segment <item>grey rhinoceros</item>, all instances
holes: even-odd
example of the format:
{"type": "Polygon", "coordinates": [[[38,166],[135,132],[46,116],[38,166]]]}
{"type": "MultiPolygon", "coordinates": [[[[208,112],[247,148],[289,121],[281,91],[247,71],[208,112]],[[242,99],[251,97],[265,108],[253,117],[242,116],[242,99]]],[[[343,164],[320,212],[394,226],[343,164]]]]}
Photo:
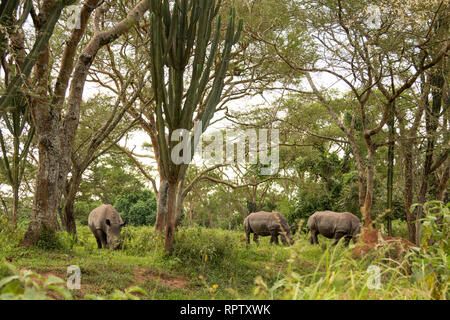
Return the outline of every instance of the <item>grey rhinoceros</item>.
{"type": "Polygon", "coordinates": [[[117,249],[120,247],[120,235],[122,228],[126,223],[122,219],[119,213],[114,209],[112,205],[108,204],[103,204],[91,211],[88,218],[88,224],[90,228],[96,239],[99,249],[104,248],[117,249]]]}
{"type": "Polygon", "coordinates": [[[319,244],[318,239],[318,233],[330,239],[335,239],[334,245],[336,245],[341,238],[344,237],[347,245],[348,245],[351,238],[356,243],[356,238],[360,231],[360,221],[358,217],[349,212],[318,211],[309,217],[307,223],[308,229],[311,233],[310,240],[310,244],[319,244]]]}
{"type": "Polygon", "coordinates": [[[294,241],[291,236],[290,231],[291,229],[287,222],[286,218],[282,214],[278,212],[270,212],[260,211],[249,214],[244,220],[244,228],[247,238],[247,244],[250,244],[250,234],[254,233],[253,239],[255,243],[258,243],[258,236],[271,236],[270,243],[279,244],[278,239],[279,234],[283,243],[283,244],[287,244],[286,238],[288,238],[291,245],[295,242],[294,241]]]}

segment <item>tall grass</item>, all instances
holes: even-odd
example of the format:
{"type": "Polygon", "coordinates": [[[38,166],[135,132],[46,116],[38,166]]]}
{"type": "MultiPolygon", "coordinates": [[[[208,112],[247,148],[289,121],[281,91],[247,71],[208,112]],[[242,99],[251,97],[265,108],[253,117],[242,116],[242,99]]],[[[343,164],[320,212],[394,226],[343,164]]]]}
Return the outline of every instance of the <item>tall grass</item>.
{"type": "MultiPolygon", "coordinates": [[[[424,245],[407,252],[399,250],[395,245],[381,242],[379,246],[361,257],[354,254],[354,244],[347,247],[341,245],[331,246],[332,240],[320,238],[321,246],[312,246],[304,233],[296,233],[294,246],[270,246],[268,237],[261,237],[259,246],[252,242],[247,248],[243,231],[229,231],[199,227],[179,229],[176,234],[174,249],[169,255],[164,250],[164,242],[161,235],[155,234],[154,227],[138,227],[128,226],[123,229],[121,251],[98,250],[95,239],[87,226],[78,226],[78,243],[65,233],[57,233],[46,245],[57,243],[56,247],[42,246],[27,248],[16,248],[24,232],[11,227],[5,220],[0,225],[0,264],[11,257],[20,267],[48,271],[64,269],[69,262],[79,264],[86,280],[94,286],[106,288],[105,294],[90,294],[86,298],[122,298],[133,292],[126,289],[135,276],[134,271],[138,268],[188,279],[190,289],[171,289],[152,286],[152,280],[146,283],[145,290],[153,293],[145,298],[172,297],[190,297],[203,299],[214,298],[231,299],[235,298],[244,299],[448,299],[448,240],[449,206],[434,205],[424,221],[424,245]],[[444,212],[443,219],[439,220],[437,211],[444,212]],[[445,221],[444,227],[435,221],[445,221]]],[[[0,273],[0,278],[8,276],[0,273]]]]}

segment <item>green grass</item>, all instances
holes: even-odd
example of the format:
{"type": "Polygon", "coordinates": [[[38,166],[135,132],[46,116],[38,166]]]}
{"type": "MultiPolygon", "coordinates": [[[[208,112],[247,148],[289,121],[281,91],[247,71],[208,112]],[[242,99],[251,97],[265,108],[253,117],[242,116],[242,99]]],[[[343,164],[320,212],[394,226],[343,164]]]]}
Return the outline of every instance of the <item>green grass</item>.
{"type": "Polygon", "coordinates": [[[84,299],[86,295],[107,296],[118,290],[123,291],[133,286],[137,286],[145,290],[146,295],[140,295],[141,299],[420,299],[431,299],[432,287],[424,281],[413,281],[407,267],[407,261],[390,259],[385,247],[359,259],[352,255],[352,244],[349,249],[342,246],[332,247],[331,240],[320,237],[321,246],[311,246],[305,234],[295,235],[295,244],[290,247],[269,245],[269,237],[261,237],[259,245],[252,243],[247,249],[243,232],[201,228],[182,228],[177,231],[174,252],[168,256],[163,249],[163,239],[155,236],[153,227],[127,227],[122,231],[123,249],[118,251],[98,250],[93,236],[87,226],[78,226],[78,243],[72,241],[64,234],[58,236],[59,245],[50,250],[45,246],[27,248],[17,247],[22,230],[0,230],[0,263],[7,260],[21,270],[29,269],[43,276],[54,275],[66,280],[68,265],[80,266],[82,289],[71,291],[74,299],[84,299]],[[378,265],[381,271],[381,286],[380,290],[367,288],[367,268],[371,265],[378,265]]]}

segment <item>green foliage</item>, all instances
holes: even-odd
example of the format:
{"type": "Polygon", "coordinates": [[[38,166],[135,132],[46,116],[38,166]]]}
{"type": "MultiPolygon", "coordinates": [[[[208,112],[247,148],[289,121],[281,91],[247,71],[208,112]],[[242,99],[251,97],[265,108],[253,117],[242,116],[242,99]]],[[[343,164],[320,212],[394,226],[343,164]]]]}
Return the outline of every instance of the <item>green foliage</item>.
{"type": "Polygon", "coordinates": [[[65,288],[65,281],[58,277],[51,275],[47,277],[42,276],[29,270],[19,271],[14,265],[7,263],[2,263],[0,266],[0,300],[45,300],[57,298],[72,299],[70,291],[65,288]]]}
{"type": "Polygon", "coordinates": [[[130,159],[125,155],[120,153],[110,152],[107,157],[102,157],[96,160],[91,164],[89,174],[83,180],[80,186],[81,197],[77,197],[79,201],[93,202],[92,199],[97,199],[102,203],[109,203],[113,204],[120,195],[124,195],[136,192],[138,190],[143,190],[145,186],[143,183],[144,179],[130,159]]]}
{"type": "Polygon", "coordinates": [[[155,234],[154,228],[148,227],[140,227],[126,226],[123,230],[121,234],[121,247],[128,253],[138,256],[145,256],[151,253],[157,252],[161,248],[162,242],[162,237],[155,234]]]}
{"type": "Polygon", "coordinates": [[[74,203],[74,214],[76,221],[77,221],[82,225],[88,225],[88,217],[91,211],[102,204],[102,202],[100,201],[80,200],[74,203]]]}
{"type": "Polygon", "coordinates": [[[197,266],[203,268],[207,265],[220,266],[226,261],[230,262],[236,260],[235,252],[230,244],[231,240],[230,235],[225,231],[214,230],[197,227],[192,228],[183,228],[176,233],[173,252],[173,256],[177,257],[182,265],[197,266]]]}
{"type": "Polygon", "coordinates": [[[15,226],[9,221],[8,220],[6,216],[2,215],[0,215],[0,256],[1,258],[1,253],[9,248],[13,247],[18,243],[21,236],[22,236],[21,231],[20,229],[15,226]]]}
{"type": "MultiPolygon", "coordinates": [[[[173,253],[167,254],[164,250],[164,240],[149,226],[126,226],[122,232],[123,249],[115,251],[96,249],[95,240],[88,227],[79,225],[79,242],[75,244],[72,251],[47,251],[37,248],[11,248],[5,253],[17,266],[17,271],[0,262],[0,283],[7,277],[20,275],[19,270],[31,269],[37,273],[47,273],[64,274],[70,259],[70,264],[79,265],[82,273],[82,291],[75,290],[70,292],[73,299],[261,299],[419,299],[446,298],[442,294],[438,297],[433,296],[433,288],[428,286],[427,280],[415,280],[417,267],[401,255],[389,258],[391,249],[389,245],[377,247],[371,254],[360,257],[353,255],[354,245],[331,247],[332,240],[323,239],[321,247],[309,245],[305,234],[297,234],[293,247],[269,245],[269,237],[261,237],[259,245],[252,244],[246,248],[243,231],[230,231],[198,227],[192,228],[180,228],[177,234],[173,253]],[[366,272],[371,264],[380,267],[381,285],[380,289],[372,289],[367,286],[370,275],[366,272]],[[186,288],[171,286],[170,279],[184,279],[186,288]]],[[[45,279],[28,276],[36,281],[40,289],[39,298],[64,299],[62,295],[44,286],[45,279]]],[[[15,283],[8,290],[13,292],[15,283]]],[[[9,294],[8,299],[18,298],[9,294]]],[[[439,291],[445,290],[445,284],[439,291]]],[[[60,282],[56,286],[64,285],[60,282]]]]}
{"type": "MultiPolygon", "coordinates": [[[[431,291],[434,299],[449,299],[449,279],[450,261],[448,255],[450,251],[449,230],[450,232],[450,203],[445,205],[440,201],[430,201],[423,204],[425,218],[421,219],[423,228],[422,231],[422,239],[420,248],[413,248],[413,252],[406,257],[411,260],[412,280],[421,283],[431,291]]],[[[411,211],[417,206],[421,204],[416,204],[411,207],[411,211]]]]}
{"type": "Polygon", "coordinates": [[[50,251],[56,250],[59,251],[71,251],[76,243],[76,242],[73,236],[64,231],[60,232],[56,231],[52,228],[44,227],[41,232],[36,247],[43,250],[50,251]]]}
{"type": "Polygon", "coordinates": [[[114,292],[109,295],[105,297],[96,295],[92,295],[90,294],[85,295],[85,299],[90,300],[140,300],[140,296],[138,295],[147,295],[148,293],[144,290],[138,286],[133,286],[123,290],[125,291],[115,289],[114,292]]]}
{"type": "MultiPolygon", "coordinates": [[[[19,270],[13,265],[9,263],[0,263],[0,300],[47,300],[60,299],[73,300],[72,292],[66,288],[66,281],[58,277],[51,275],[46,277],[29,270],[19,270]]],[[[84,299],[91,300],[139,300],[141,295],[147,295],[146,291],[138,286],[132,286],[122,291],[117,289],[110,294],[105,296],[89,294],[84,295],[84,299]]]]}
{"type": "MultiPolygon", "coordinates": [[[[324,145],[318,145],[313,148],[311,153],[305,156],[299,157],[296,162],[296,170],[299,172],[307,172],[309,176],[305,179],[304,188],[299,188],[299,192],[292,202],[293,211],[288,214],[288,220],[290,224],[295,226],[300,218],[305,220],[316,211],[330,210],[335,211],[343,211],[346,207],[346,203],[341,200],[346,198],[343,195],[344,188],[355,181],[355,176],[351,169],[347,152],[343,158],[338,157],[337,153],[327,151],[324,145]]],[[[353,201],[355,189],[350,189],[351,199],[353,201]]],[[[356,199],[357,197],[357,188],[356,190],[356,199]]]]}
{"type": "Polygon", "coordinates": [[[145,188],[144,190],[133,193],[125,194],[118,197],[114,205],[116,209],[121,215],[124,220],[128,223],[135,226],[148,225],[154,225],[156,218],[156,213],[157,209],[156,198],[153,192],[145,188]]]}
{"type": "Polygon", "coordinates": [[[286,260],[287,266],[286,273],[274,282],[269,284],[262,276],[255,277],[254,296],[259,299],[317,300],[348,299],[364,300],[369,299],[396,299],[400,298],[395,286],[408,286],[408,278],[404,264],[386,260],[380,252],[374,256],[368,256],[363,259],[355,259],[350,248],[344,248],[340,246],[331,247],[327,246],[311,272],[301,273],[295,266],[301,262],[303,253],[295,249],[290,249],[290,257],[286,260]],[[369,266],[379,267],[380,273],[380,286],[376,288],[369,286],[370,280],[369,266]]]}
{"type": "MultiPolygon", "coordinates": [[[[288,221],[291,226],[295,226],[299,219],[304,219],[304,225],[305,227],[307,218],[317,211],[329,210],[333,210],[335,206],[334,202],[325,194],[321,195],[317,195],[313,194],[309,191],[302,191],[298,196],[296,200],[293,205],[294,209],[287,217],[288,221]]],[[[296,228],[293,229],[296,230],[296,228]]]]}

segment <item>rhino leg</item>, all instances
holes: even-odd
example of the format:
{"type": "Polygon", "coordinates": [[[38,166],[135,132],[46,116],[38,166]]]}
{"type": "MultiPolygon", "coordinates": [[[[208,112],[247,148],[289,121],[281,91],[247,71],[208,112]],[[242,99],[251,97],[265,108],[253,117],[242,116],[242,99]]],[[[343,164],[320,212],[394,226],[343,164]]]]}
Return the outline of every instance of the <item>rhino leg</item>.
{"type": "Polygon", "coordinates": [[[352,238],[352,236],[345,236],[345,242],[346,246],[348,246],[350,241],[352,238]]]}
{"type": "Polygon", "coordinates": [[[250,243],[250,234],[251,232],[250,231],[246,231],[246,237],[247,247],[250,243]]]}
{"type": "Polygon", "coordinates": [[[96,236],[96,240],[98,247],[98,249],[101,249],[102,248],[102,244],[100,239],[97,237],[96,236]]]}
{"type": "Polygon", "coordinates": [[[270,244],[273,244],[276,240],[277,242],[277,236],[275,235],[271,235],[270,242],[270,244]]]}
{"type": "Polygon", "coordinates": [[[107,248],[106,234],[101,230],[99,229],[97,229],[95,233],[96,240],[97,240],[98,247],[100,250],[103,246],[103,248],[107,248]]]}
{"type": "Polygon", "coordinates": [[[255,233],[253,237],[253,241],[257,244],[259,244],[259,238],[257,234],[255,233]]]}
{"type": "Polygon", "coordinates": [[[318,232],[315,230],[311,230],[311,235],[309,241],[310,239],[310,243],[314,245],[315,244],[319,244],[318,239],[318,232]]]}
{"type": "Polygon", "coordinates": [[[337,244],[341,238],[345,236],[346,234],[343,232],[336,232],[334,238],[335,240],[333,244],[332,244],[333,246],[337,245],[337,244]]]}
{"type": "Polygon", "coordinates": [[[280,236],[281,240],[284,245],[288,245],[288,243],[285,235],[281,233],[280,236]]]}
{"type": "Polygon", "coordinates": [[[270,241],[270,244],[275,243],[277,245],[279,245],[278,236],[278,234],[276,233],[272,233],[270,241]]]}

